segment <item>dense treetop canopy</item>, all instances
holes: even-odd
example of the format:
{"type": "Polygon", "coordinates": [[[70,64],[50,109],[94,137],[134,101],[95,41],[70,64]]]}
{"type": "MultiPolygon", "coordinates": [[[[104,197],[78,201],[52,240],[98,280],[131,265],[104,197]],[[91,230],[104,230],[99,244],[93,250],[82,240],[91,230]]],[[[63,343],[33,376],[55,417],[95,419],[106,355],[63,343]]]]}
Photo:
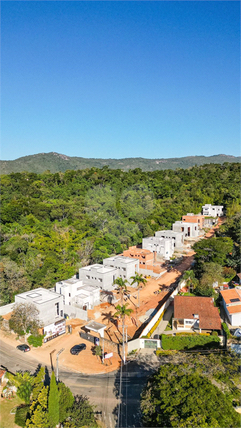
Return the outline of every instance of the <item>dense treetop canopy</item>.
{"type": "Polygon", "coordinates": [[[1,223],[1,245],[2,259],[0,267],[2,282],[0,298],[4,304],[14,300],[14,294],[40,286],[52,287],[56,281],[62,280],[74,275],[79,267],[92,263],[101,262],[104,258],[121,252],[129,246],[139,244],[144,236],[152,236],[156,230],[170,229],[173,223],[188,212],[199,213],[205,203],[220,204],[227,206],[231,215],[240,204],[239,181],[239,164],[226,163],[222,165],[211,164],[187,169],[144,172],[138,168],[125,173],[121,169],[111,170],[106,167],[100,169],[94,168],[76,171],[67,171],[63,173],[15,173],[1,176],[1,196],[2,200],[1,223]]]}

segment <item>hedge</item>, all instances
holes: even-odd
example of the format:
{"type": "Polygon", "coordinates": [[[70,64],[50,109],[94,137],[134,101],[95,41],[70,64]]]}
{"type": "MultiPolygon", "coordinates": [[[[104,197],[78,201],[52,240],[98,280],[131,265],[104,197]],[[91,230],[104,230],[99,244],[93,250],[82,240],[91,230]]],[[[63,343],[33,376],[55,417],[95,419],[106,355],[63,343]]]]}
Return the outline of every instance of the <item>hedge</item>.
{"type": "Polygon", "coordinates": [[[219,347],[220,339],[215,336],[203,336],[196,334],[192,334],[189,336],[174,336],[162,335],[161,341],[162,349],[167,350],[184,350],[196,348],[205,349],[211,348],[215,348],[219,347]]]}
{"type": "Polygon", "coordinates": [[[43,340],[44,335],[43,337],[43,335],[33,336],[35,335],[30,335],[27,340],[30,346],[31,344],[34,347],[38,347],[42,346],[43,340]]]}
{"type": "Polygon", "coordinates": [[[17,407],[15,415],[15,424],[21,427],[26,427],[26,421],[30,416],[30,405],[22,405],[24,406],[17,407]]]}
{"type": "Polygon", "coordinates": [[[222,324],[222,327],[225,333],[226,333],[227,339],[231,337],[230,336],[231,334],[227,325],[224,321],[222,324]]]}

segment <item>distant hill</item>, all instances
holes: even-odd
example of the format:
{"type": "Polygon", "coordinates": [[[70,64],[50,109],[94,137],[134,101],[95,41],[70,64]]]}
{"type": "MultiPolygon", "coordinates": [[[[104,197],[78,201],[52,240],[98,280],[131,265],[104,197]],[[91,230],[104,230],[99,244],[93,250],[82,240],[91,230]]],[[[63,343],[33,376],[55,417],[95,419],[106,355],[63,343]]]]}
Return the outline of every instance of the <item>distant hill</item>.
{"type": "Polygon", "coordinates": [[[149,171],[181,168],[185,169],[193,166],[213,163],[218,164],[222,164],[225,162],[241,162],[241,157],[232,156],[221,154],[207,157],[203,156],[191,156],[179,158],[159,159],[134,158],[112,159],[85,158],[79,157],[71,157],[61,154],[53,152],[48,153],[43,153],[22,157],[12,161],[0,161],[0,166],[1,174],[8,174],[12,172],[29,172],[42,173],[48,170],[53,173],[58,172],[64,172],[67,170],[75,170],[95,167],[100,168],[107,166],[112,169],[120,169],[127,171],[131,169],[140,168],[144,171],[149,171]]]}

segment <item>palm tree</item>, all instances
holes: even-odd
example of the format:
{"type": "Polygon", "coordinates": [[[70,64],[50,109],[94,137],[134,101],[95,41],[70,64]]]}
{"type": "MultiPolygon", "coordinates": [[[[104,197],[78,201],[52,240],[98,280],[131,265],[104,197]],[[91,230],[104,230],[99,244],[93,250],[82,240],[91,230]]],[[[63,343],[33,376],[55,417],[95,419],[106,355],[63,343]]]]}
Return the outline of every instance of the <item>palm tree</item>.
{"type": "Polygon", "coordinates": [[[195,274],[194,274],[193,270],[188,270],[184,272],[182,279],[184,279],[189,290],[190,291],[194,289],[195,289],[198,284],[198,280],[195,278],[195,274]]]}
{"type": "Polygon", "coordinates": [[[131,308],[127,309],[128,304],[126,304],[121,306],[119,305],[116,306],[117,311],[114,315],[114,317],[121,317],[122,321],[122,338],[123,356],[123,361],[125,365],[125,337],[124,333],[125,323],[125,317],[130,315],[133,311],[131,308]]]}
{"type": "Polygon", "coordinates": [[[117,287],[118,292],[119,290],[121,294],[121,305],[123,305],[123,298],[124,294],[127,294],[127,285],[125,285],[129,282],[125,279],[124,281],[122,278],[119,277],[114,280],[113,284],[115,284],[119,287],[117,287]]]}
{"type": "Polygon", "coordinates": [[[140,307],[140,295],[139,291],[141,287],[146,285],[147,281],[143,276],[144,275],[136,273],[136,275],[131,277],[132,281],[133,280],[131,284],[132,286],[135,283],[137,283],[138,297],[138,307],[140,307]],[[141,285],[142,283],[142,286],[141,285]]]}

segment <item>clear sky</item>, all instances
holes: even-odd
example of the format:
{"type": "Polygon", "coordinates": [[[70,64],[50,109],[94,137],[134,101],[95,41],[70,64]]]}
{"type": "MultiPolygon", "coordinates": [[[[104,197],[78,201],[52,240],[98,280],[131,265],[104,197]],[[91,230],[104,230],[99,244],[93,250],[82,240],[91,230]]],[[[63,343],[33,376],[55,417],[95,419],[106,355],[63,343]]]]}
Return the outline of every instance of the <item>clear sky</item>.
{"type": "Polygon", "coordinates": [[[1,158],[5,160],[15,159],[21,156],[53,151],[71,156],[106,158],[137,157],[155,158],[223,154],[240,155],[240,133],[240,5],[237,1],[54,1],[1,1],[2,35],[2,79],[1,102],[2,111],[1,158]]]}

